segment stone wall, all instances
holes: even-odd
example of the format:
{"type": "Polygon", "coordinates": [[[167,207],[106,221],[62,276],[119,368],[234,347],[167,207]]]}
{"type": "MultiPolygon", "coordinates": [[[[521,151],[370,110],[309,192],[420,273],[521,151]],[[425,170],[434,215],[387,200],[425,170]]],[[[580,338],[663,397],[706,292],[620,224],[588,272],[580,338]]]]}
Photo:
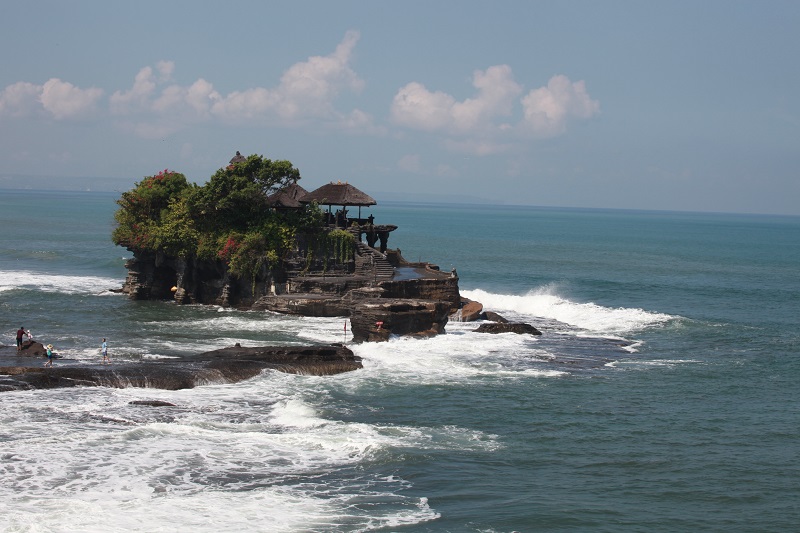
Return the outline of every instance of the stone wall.
{"type": "Polygon", "coordinates": [[[447,274],[443,274],[435,277],[395,281],[391,280],[380,282],[379,286],[384,289],[383,298],[430,300],[435,300],[448,302],[450,315],[460,308],[461,297],[459,293],[458,278],[447,274]]]}

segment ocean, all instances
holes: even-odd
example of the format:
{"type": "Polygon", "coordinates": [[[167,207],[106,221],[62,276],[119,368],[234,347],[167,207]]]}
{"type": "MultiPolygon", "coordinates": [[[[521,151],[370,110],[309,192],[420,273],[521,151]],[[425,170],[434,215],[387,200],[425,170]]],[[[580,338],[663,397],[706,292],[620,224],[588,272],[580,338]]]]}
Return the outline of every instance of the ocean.
{"type": "Polygon", "coordinates": [[[426,260],[458,272],[462,294],[511,320],[534,324],[542,336],[476,334],[477,323],[448,323],[445,334],[425,341],[394,337],[387,343],[351,344],[344,318],[308,318],[163,302],[134,302],[110,290],[122,286],[129,252],[110,243],[116,193],[0,190],[0,353],[13,353],[14,333],[21,325],[69,359],[100,362],[100,338],[107,337],[112,361],[147,361],[231,346],[346,342],[363,359],[364,369],[327,378],[269,372],[237,384],[212,383],[189,390],[78,388],[0,393],[0,530],[7,532],[171,532],[194,531],[333,532],[752,531],[797,532],[800,522],[800,267],[800,217],[385,202],[366,210],[378,223],[398,225],[387,243],[410,261],[426,260]],[[134,400],[166,400],[176,407],[133,406],[134,400]]]}

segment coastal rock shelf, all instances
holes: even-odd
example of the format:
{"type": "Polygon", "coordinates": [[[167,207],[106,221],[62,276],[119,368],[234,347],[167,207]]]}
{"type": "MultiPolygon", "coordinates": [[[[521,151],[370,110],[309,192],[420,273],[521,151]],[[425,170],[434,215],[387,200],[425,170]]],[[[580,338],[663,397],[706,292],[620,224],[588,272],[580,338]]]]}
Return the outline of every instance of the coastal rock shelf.
{"type": "MultiPolygon", "coordinates": [[[[128,275],[120,291],[135,300],[172,300],[179,304],[201,304],[312,317],[349,317],[354,343],[387,341],[392,336],[431,337],[445,332],[447,321],[469,322],[489,318],[482,305],[461,296],[456,268],[443,273],[437,265],[421,261],[414,263],[404,260],[400,250],[388,248],[388,238],[399,226],[377,222],[372,214],[363,218],[360,210],[377,204],[374,198],[347,182],[331,182],[309,193],[298,182],[301,173],[287,161],[275,161],[256,155],[246,157],[237,152],[226,167],[219,169],[203,187],[193,188],[182,174],[167,170],[146,178],[120,197],[112,241],[134,253],[126,264],[128,275]]],[[[523,332],[520,326],[505,326],[489,332],[512,331],[523,332]]]]}
{"type": "Polygon", "coordinates": [[[26,356],[15,356],[13,347],[4,347],[0,352],[0,392],[17,390],[59,388],[81,386],[101,386],[118,388],[137,387],[177,390],[212,384],[234,383],[251,378],[266,370],[275,370],[288,373],[323,376],[337,374],[362,368],[361,360],[343,345],[336,344],[327,346],[287,347],[274,346],[260,347],[246,347],[236,346],[169,360],[113,363],[109,365],[61,359],[52,367],[42,367],[43,358],[26,356]]]}
{"type": "MultiPolygon", "coordinates": [[[[399,227],[375,221],[373,214],[362,218],[361,209],[378,204],[372,197],[347,182],[332,182],[308,193],[298,182],[301,173],[288,161],[266,159],[256,154],[246,157],[237,152],[228,165],[218,170],[204,186],[193,187],[183,174],[166,170],[142,180],[118,199],[117,226],[112,233],[112,241],[134,253],[126,264],[128,274],[120,291],[135,300],[172,300],[179,304],[205,304],[316,317],[351,317],[353,335],[357,342],[387,340],[390,335],[430,336],[442,333],[449,318],[462,308],[456,271],[441,272],[437,266],[424,262],[410,263],[402,257],[399,249],[388,249],[388,238],[399,227]],[[377,306],[375,300],[387,300],[377,306]]],[[[474,319],[480,311],[480,305],[464,314],[474,319]]]]}

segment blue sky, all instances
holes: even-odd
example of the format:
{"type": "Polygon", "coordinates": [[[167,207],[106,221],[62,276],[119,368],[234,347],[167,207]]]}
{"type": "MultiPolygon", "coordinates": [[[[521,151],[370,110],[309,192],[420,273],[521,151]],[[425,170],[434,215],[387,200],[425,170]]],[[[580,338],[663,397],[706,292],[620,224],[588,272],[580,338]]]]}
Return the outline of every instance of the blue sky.
{"type": "Polygon", "coordinates": [[[93,187],[124,191],[141,178],[168,167],[201,184],[238,151],[293,161],[309,190],[334,180],[348,181],[380,200],[422,199],[552,206],[800,214],[800,2],[682,1],[403,1],[310,1],[275,2],[135,1],[4,1],[0,26],[3,65],[0,75],[0,186],[19,188],[37,184],[61,188],[93,187]]]}

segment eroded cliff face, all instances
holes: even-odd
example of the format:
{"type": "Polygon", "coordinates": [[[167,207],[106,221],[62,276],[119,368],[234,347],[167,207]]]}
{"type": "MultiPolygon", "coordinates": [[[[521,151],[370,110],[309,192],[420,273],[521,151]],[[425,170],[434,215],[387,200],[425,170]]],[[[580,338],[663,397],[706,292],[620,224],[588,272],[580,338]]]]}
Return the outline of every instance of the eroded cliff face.
{"type": "Polygon", "coordinates": [[[288,257],[281,266],[274,268],[263,266],[251,279],[244,279],[231,274],[225,262],[218,260],[187,259],[167,256],[161,253],[134,251],[134,256],[126,264],[128,274],[121,291],[136,300],[174,300],[181,304],[203,304],[242,308],[251,308],[262,296],[295,293],[310,293],[330,295],[342,295],[365,284],[363,277],[353,276],[354,260],[340,263],[331,258],[327,261],[316,260],[307,265],[301,249],[288,257]]]}
{"type": "Polygon", "coordinates": [[[457,276],[453,273],[443,273],[429,265],[396,263],[388,269],[373,257],[368,261],[363,258],[377,251],[361,247],[352,261],[341,264],[336,268],[300,271],[298,267],[290,267],[301,262],[297,256],[284,263],[284,268],[271,270],[264,268],[251,280],[243,280],[231,275],[223,262],[167,257],[159,254],[137,253],[126,265],[129,272],[122,290],[135,300],[174,300],[180,303],[197,303],[318,317],[349,317],[355,342],[387,340],[390,335],[430,336],[442,333],[450,315],[461,307],[457,276]],[[404,276],[394,276],[397,268],[405,270],[404,276]]]}
{"type": "Polygon", "coordinates": [[[458,283],[458,276],[446,274],[440,274],[435,277],[400,280],[396,281],[392,280],[384,281],[378,284],[384,291],[382,298],[401,299],[430,300],[447,302],[449,305],[448,309],[450,314],[454,313],[459,309],[461,300],[458,283]]]}
{"type": "Polygon", "coordinates": [[[375,341],[386,341],[391,334],[424,338],[444,333],[449,314],[449,303],[441,300],[388,299],[358,301],[352,308],[350,317],[351,327],[354,342],[375,341]]]}
{"type": "Polygon", "coordinates": [[[222,261],[213,261],[167,257],[162,254],[136,253],[133,258],[126,263],[128,274],[122,288],[122,292],[137,300],[174,300],[182,304],[194,303],[216,305],[227,307],[250,307],[260,295],[268,293],[275,284],[275,273],[264,268],[253,280],[243,280],[231,275],[222,261]]]}

